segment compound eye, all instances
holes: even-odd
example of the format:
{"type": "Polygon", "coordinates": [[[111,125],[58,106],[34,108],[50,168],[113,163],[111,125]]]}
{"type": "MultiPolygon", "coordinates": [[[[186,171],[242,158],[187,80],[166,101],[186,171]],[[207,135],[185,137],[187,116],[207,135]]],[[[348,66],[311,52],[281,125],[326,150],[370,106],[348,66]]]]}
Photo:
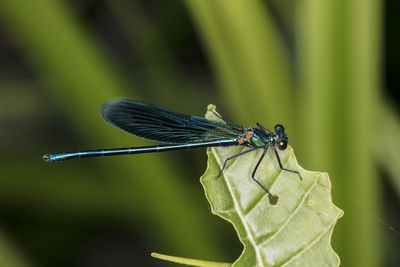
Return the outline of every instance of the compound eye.
{"type": "Polygon", "coordinates": [[[287,148],[287,142],[286,140],[282,140],[277,143],[278,149],[283,150],[287,148]]]}
{"type": "Polygon", "coordinates": [[[277,126],[276,124],[274,128],[275,132],[283,132],[284,131],[284,127],[280,124],[277,124],[277,126]]]}

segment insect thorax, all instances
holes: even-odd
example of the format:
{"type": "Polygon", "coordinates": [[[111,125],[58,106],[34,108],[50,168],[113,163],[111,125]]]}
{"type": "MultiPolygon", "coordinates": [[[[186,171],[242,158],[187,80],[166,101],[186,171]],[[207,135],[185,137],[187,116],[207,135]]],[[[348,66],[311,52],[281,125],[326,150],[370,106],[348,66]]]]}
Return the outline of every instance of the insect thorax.
{"type": "Polygon", "coordinates": [[[264,147],[270,142],[271,136],[262,132],[257,129],[254,129],[254,133],[251,139],[247,141],[247,145],[248,144],[253,147],[264,147]]]}

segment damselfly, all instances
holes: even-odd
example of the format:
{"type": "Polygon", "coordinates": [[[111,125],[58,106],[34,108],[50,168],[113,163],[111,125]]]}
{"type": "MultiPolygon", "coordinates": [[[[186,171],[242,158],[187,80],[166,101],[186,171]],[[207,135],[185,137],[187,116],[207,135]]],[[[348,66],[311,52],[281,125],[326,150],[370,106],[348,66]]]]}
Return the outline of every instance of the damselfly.
{"type": "Polygon", "coordinates": [[[255,127],[246,128],[233,123],[221,120],[213,120],[195,116],[189,116],[172,111],[150,104],[139,101],[128,99],[111,99],[102,106],[100,111],[103,119],[110,124],[133,135],[146,139],[158,142],[165,143],[164,145],[111,149],[105,149],[49,154],[43,155],[43,160],[47,162],[56,162],[80,158],[104,156],[147,153],[206,147],[234,146],[241,145],[250,148],[225,159],[224,163],[218,176],[222,174],[228,161],[258,149],[263,149],[262,154],[255,166],[251,175],[252,179],[267,193],[269,197],[273,196],[269,191],[255,176],[257,170],[269,147],[274,151],[280,169],[297,174],[301,180],[302,178],[298,171],[288,169],[283,167],[278,153],[276,147],[280,150],[286,150],[288,142],[288,137],[283,126],[279,124],[275,125],[273,132],[265,128],[261,125],[257,123],[255,127]]]}

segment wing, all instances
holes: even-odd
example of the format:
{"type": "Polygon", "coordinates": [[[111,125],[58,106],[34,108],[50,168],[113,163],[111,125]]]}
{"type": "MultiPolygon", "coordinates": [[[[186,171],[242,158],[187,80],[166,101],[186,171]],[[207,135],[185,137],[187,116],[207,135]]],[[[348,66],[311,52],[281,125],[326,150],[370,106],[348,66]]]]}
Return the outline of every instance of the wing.
{"type": "Polygon", "coordinates": [[[134,100],[121,98],[107,101],[101,108],[100,113],[104,120],[114,126],[136,136],[146,139],[159,142],[174,144],[197,143],[224,140],[235,140],[242,135],[246,131],[243,127],[227,122],[214,120],[210,120],[205,118],[185,115],[150,104],[134,100]]]}

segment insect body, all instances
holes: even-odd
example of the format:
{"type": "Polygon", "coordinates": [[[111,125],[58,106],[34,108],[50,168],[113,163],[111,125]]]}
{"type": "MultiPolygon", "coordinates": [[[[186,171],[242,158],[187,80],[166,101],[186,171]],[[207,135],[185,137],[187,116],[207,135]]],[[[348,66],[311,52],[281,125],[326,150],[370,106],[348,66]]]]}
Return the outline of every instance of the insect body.
{"type": "Polygon", "coordinates": [[[243,145],[250,148],[225,160],[219,176],[221,175],[228,161],[257,149],[263,149],[263,152],[254,169],[251,176],[254,181],[271,197],[273,195],[255,177],[256,172],[269,147],[273,149],[280,168],[285,171],[296,173],[301,180],[301,174],[297,171],[283,168],[276,147],[281,150],[286,149],[288,140],[284,127],[279,124],[274,127],[274,133],[268,130],[258,123],[256,127],[252,128],[247,128],[225,121],[213,120],[195,116],[185,115],[150,104],[139,101],[128,99],[113,99],[105,103],[101,108],[100,113],[104,120],[115,127],[138,137],[162,143],[165,145],[111,149],[103,149],[63,153],[47,154],[43,156],[43,160],[47,162],[56,162],[79,158],[105,156],[129,154],[134,154],[158,152],[187,149],[191,148],[210,147],[243,145]]]}

